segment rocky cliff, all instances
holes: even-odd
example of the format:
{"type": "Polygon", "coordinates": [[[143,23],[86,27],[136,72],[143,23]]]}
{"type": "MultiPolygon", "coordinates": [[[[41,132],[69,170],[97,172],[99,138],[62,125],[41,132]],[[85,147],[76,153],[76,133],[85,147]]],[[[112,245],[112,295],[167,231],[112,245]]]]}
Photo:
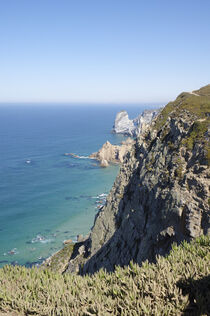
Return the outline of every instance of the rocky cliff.
{"type": "Polygon", "coordinates": [[[93,273],[101,268],[111,271],[118,265],[122,266],[126,265],[132,260],[140,264],[146,259],[154,262],[157,255],[165,255],[170,249],[173,242],[179,243],[183,240],[190,240],[203,234],[210,234],[209,192],[210,182],[210,172],[209,168],[210,158],[209,138],[210,130],[210,85],[192,93],[182,93],[175,101],[168,104],[153,122],[145,134],[138,136],[134,144],[126,156],[104,207],[97,215],[89,237],[86,241],[76,244],[73,252],[65,270],[70,272],[93,273]]]}
{"type": "Polygon", "coordinates": [[[114,124],[112,131],[114,133],[122,134],[126,135],[133,136],[133,134],[135,127],[133,122],[134,121],[129,119],[128,114],[126,111],[121,111],[117,113],[114,124]]]}
{"type": "Polygon", "coordinates": [[[127,135],[132,136],[136,136],[144,132],[152,121],[158,114],[161,111],[158,109],[156,110],[146,110],[136,118],[132,120],[129,119],[128,114],[126,111],[121,111],[117,113],[112,131],[114,133],[127,135]]]}
{"type": "Polygon", "coordinates": [[[121,145],[113,145],[108,141],[105,143],[99,151],[94,153],[89,156],[92,159],[96,159],[96,160],[100,161],[100,165],[103,167],[107,167],[109,164],[110,163],[122,163],[125,155],[131,148],[134,143],[134,140],[130,138],[129,138],[125,141],[123,141],[121,145]]]}

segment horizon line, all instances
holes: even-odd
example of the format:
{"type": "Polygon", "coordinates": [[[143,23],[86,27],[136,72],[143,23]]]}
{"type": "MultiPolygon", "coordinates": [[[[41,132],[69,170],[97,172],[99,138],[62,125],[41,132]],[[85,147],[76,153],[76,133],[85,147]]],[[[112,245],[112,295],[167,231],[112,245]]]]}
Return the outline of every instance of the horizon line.
{"type": "Polygon", "coordinates": [[[130,101],[112,101],[114,102],[109,101],[105,102],[106,101],[88,101],[84,102],[74,101],[0,101],[0,105],[28,105],[26,104],[31,105],[56,105],[60,104],[63,105],[130,105],[149,104],[166,104],[171,101],[167,100],[163,101],[134,101],[136,102],[130,101]]]}

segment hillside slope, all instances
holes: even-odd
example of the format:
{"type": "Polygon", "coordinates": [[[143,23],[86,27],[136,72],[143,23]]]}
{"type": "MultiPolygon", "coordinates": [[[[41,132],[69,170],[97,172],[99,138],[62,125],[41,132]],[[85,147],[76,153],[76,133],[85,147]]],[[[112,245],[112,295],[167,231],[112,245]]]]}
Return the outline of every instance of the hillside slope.
{"type": "Polygon", "coordinates": [[[117,264],[121,266],[128,265],[131,260],[140,264],[145,260],[155,261],[156,255],[165,255],[170,249],[173,242],[179,243],[183,240],[190,240],[201,235],[210,233],[209,194],[210,181],[209,164],[209,145],[210,85],[191,93],[181,93],[174,102],[170,102],[160,113],[146,134],[138,136],[135,144],[127,155],[109,195],[106,204],[96,217],[95,222],[88,240],[76,246],[65,271],[80,271],[80,273],[92,273],[102,268],[112,272],[117,264]]]}
{"type": "Polygon", "coordinates": [[[148,264],[147,260],[141,267],[132,262],[125,268],[118,267],[114,273],[107,273],[103,269],[91,276],[87,275],[83,277],[66,273],[62,275],[44,269],[6,266],[0,270],[0,315],[7,316],[41,315],[46,316],[52,315],[61,316],[97,315],[101,316],[108,315],[174,315],[210,315],[210,242],[209,237],[202,237],[189,244],[184,242],[182,246],[173,246],[173,250],[167,258],[159,257],[156,264],[148,264]]]}

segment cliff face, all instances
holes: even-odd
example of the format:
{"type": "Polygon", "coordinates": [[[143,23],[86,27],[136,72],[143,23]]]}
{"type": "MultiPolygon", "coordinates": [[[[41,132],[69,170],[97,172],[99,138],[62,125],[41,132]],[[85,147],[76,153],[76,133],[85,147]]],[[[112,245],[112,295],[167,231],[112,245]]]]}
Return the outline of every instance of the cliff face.
{"type": "Polygon", "coordinates": [[[89,156],[91,159],[95,159],[99,161],[100,161],[100,165],[103,167],[105,167],[109,166],[109,163],[122,163],[125,155],[131,148],[134,143],[134,140],[130,138],[129,137],[126,141],[122,142],[121,146],[119,145],[113,145],[108,141],[105,143],[99,151],[94,153],[89,156]]]}
{"type": "Polygon", "coordinates": [[[129,119],[128,114],[126,111],[121,111],[117,113],[114,124],[112,132],[118,134],[122,134],[132,136],[136,136],[144,132],[152,121],[158,114],[160,111],[159,109],[157,110],[146,110],[136,118],[132,120],[129,119]]]}
{"type": "Polygon", "coordinates": [[[153,120],[158,114],[160,111],[160,109],[156,109],[158,110],[147,110],[143,111],[143,113],[133,120],[134,126],[135,124],[135,129],[133,133],[134,136],[138,136],[140,134],[144,133],[149,126],[153,120]]]}
{"type": "Polygon", "coordinates": [[[165,255],[169,250],[173,242],[179,243],[183,240],[189,240],[203,234],[210,234],[209,193],[210,180],[209,161],[209,120],[210,98],[201,88],[196,94],[182,93],[175,101],[168,104],[156,119],[146,134],[140,135],[126,157],[103,209],[97,215],[89,239],[82,244],[78,245],[70,260],[67,271],[79,271],[85,273],[92,273],[103,267],[109,271],[113,270],[116,265],[126,265],[132,260],[140,264],[146,259],[154,262],[156,254],[165,255]]]}
{"type": "Polygon", "coordinates": [[[114,124],[112,132],[114,133],[123,134],[127,135],[132,136],[135,128],[135,126],[132,120],[129,119],[128,114],[126,111],[121,111],[117,113],[114,124]]]}

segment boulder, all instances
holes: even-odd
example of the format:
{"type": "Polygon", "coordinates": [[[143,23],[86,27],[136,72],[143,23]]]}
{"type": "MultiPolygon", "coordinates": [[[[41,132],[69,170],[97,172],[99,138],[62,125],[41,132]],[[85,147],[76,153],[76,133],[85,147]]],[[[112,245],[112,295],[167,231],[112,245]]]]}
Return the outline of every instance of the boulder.
{"type": "Polygon", "coordinates": [[[108,161],[106,159],[102,159],[100,163],[100,166],[103,167],[108,167],[109,165],[108,161]]]}
{"type": "Polygon", "coordinates": [[[65,245],[72,243],[72,240],[70,239],[66,240],[64,240],[63,243],[65,245]]]}

